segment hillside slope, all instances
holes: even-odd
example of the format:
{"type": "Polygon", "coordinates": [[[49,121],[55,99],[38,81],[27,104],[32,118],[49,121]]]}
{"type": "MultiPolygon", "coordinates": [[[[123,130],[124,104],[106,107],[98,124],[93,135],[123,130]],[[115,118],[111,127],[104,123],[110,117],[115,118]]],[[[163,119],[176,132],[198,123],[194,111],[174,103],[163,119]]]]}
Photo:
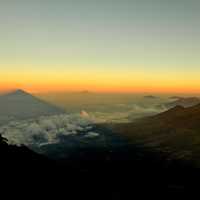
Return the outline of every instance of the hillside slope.
{"type": "Polygon", "coordinates": [[[133,143],[139,143],[143,145],[151,147],[161,152],[164,152],[170,155],[169,159],[174,158],[178,159],[187,160],[193,163],[198,166],[200,166],[200,105],[196,105],[196,106],[185,108],[181,106],[177,106],[165,112],[159,114],[152,117],[147,118],[134,123],[120,124],[113,126],[113,130],[123,135],[128,137],[133,143]]]}

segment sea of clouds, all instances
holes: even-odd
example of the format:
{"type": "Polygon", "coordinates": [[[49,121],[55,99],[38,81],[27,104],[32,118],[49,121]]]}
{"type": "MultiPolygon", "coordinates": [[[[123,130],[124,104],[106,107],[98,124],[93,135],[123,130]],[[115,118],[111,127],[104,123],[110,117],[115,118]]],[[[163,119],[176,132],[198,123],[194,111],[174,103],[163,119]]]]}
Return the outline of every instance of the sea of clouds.
{"type": "Polygon", "coordinates": [[[87,116],[83,116],[79,114],[60,114],[62,115],[46,116],[40,117],[37,119],[25,120],[17,121],[13,121],[4,126],[0,127],[0,132],[4,137],[8,139],[9,144],[21,145],[25,145],[29,146],[33,145],[38,146],[49,144],[59,143],[59,136],[65,135],[63,136],[82,134],[86,137],[96,137],[100,134],[93,131],[93,126],[94,122],[87,116]]]}
{"type": "Polygon", "coordinates": [[[134,121],[136,119],[156,114],[165,110],[165,107],[147,106],[142,106],[134,104],[130,105],[124,104],[118,104],[119,109],[115,109],[116,111],[106,112],[98,111],[88,112],[83,110],[79,113],[68,114],[64,114],[49,116],[42,116],[36,119],[22,120],[13,120],[9,123],[5,125],[0,127],[0,134],[8,139],[9,144],[33,146],[33,145],[39,147],[43,145],[54,144],[59,143],[61,136],[74,136],[82,134],[83,137],[90,138],[97,137],[101,134],[95,130],[95,124],[100,123],[125,123],[134,121]]]}

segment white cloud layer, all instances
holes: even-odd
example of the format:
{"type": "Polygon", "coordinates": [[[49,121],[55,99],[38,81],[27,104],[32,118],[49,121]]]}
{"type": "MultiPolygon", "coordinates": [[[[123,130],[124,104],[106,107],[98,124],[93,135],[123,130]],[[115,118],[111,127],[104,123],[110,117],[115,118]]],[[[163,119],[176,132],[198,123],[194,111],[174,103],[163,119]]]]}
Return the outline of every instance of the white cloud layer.
{"type": "Polygon", "coordinates": [[[23,144],[28,146],[31,145],[35,145],[40,146],[46,144],[51,144],[59,142],[59,136],[64,135],[70,135],[83,134],[87,137],[96,137],[100,134],[92,131],[93,127],[93,123],[88,117],[84,117],[78,114],[72,114],[70,115],[64,114],[58,115],[42,117],[33,120],[15,121],[10,122],[8,125],[0,127],[0,134],[7,138],[10,144],[14,144],[19,145],[23,144]]]}
{"type": "Polygon", "coordinates": [[[135,104],[127,105],[121,104],[117,104],[122,108],[124,108],[122,110],[106,112],[99,111],[91,112],[87,113],[86,111],[82,111],[81,114],[84,117],[96,123],[125,123],[134,121],[136,119],[153,115],[157,114],[166,110],[165,106],[161,106],[159,107],[150,105],[145,107],[135,104]]]}
{"type": "Polygon", "coordinates": [[[165,107],[147,106],[146,107],[134,104],[129,105],[119,104],[120,108],[123,107],[122,111],[116,110],[118,111],[96,112],[91,112],[81,111],[80,114],[63,114],[50,116],[46,116],[40,117],[36,119],[15,121],[11,121],[9,124],[0,127],[0,134],[7,138],[10,144],[14,144],[19,145],[23,144],[29,146],[33,145],[39,147],[43,145],[50,144],[59,143],[60,136],[67,136],[71,135],[83,134],[84,138],[93,138],[99,136],[99,133],[96,133],[93,128],[95,123],[117,123],[130,122],[135,120],[135,119],[151,115],[153,115],[165,110],[165,107]]]}

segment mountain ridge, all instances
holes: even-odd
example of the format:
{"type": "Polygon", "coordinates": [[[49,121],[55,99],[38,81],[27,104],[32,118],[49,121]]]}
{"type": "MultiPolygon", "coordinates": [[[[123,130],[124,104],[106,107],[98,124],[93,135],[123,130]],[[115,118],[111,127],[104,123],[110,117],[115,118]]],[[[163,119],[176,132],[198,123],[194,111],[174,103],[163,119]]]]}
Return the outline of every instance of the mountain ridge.
{"type": "Polygon", "coordinates": [[[145,118],[133,123],[122,124],[114,125],[112,130],[129,138],[131,142],[135,143],[139,143],[146,146],[150,146],[157,150],[162,152],[166,152],[170,154],[170,158],[174,158],[188,160],[195,163],[196,166],[200,167],[200,108],[200,104],[192,107],[185,108],[181,106],[177,106],[164,112],[151,117],[145,118]]]}

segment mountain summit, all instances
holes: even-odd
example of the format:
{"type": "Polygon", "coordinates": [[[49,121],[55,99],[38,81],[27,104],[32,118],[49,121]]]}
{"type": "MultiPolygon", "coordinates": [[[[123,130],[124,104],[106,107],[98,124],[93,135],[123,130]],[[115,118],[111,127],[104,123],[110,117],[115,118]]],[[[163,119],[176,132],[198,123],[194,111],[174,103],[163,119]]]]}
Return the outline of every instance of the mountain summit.
{"type": "Polygon", "coordinates": [[[63,113],[65,112],[61,109],[34,96],[30,94],[25,91],[19,89],[0,96],[0,124],[3,124],[8,122],[12,120],[26,119],[33,118],[46,115],[51,115],[63,113]]]}
{"type": "Polygon", "coordinates": [[[30,94],[29,93],[25,91],[20,89],[16,89],[16,90],[10,92],[5,95],[32,95],[30,94]]]}

